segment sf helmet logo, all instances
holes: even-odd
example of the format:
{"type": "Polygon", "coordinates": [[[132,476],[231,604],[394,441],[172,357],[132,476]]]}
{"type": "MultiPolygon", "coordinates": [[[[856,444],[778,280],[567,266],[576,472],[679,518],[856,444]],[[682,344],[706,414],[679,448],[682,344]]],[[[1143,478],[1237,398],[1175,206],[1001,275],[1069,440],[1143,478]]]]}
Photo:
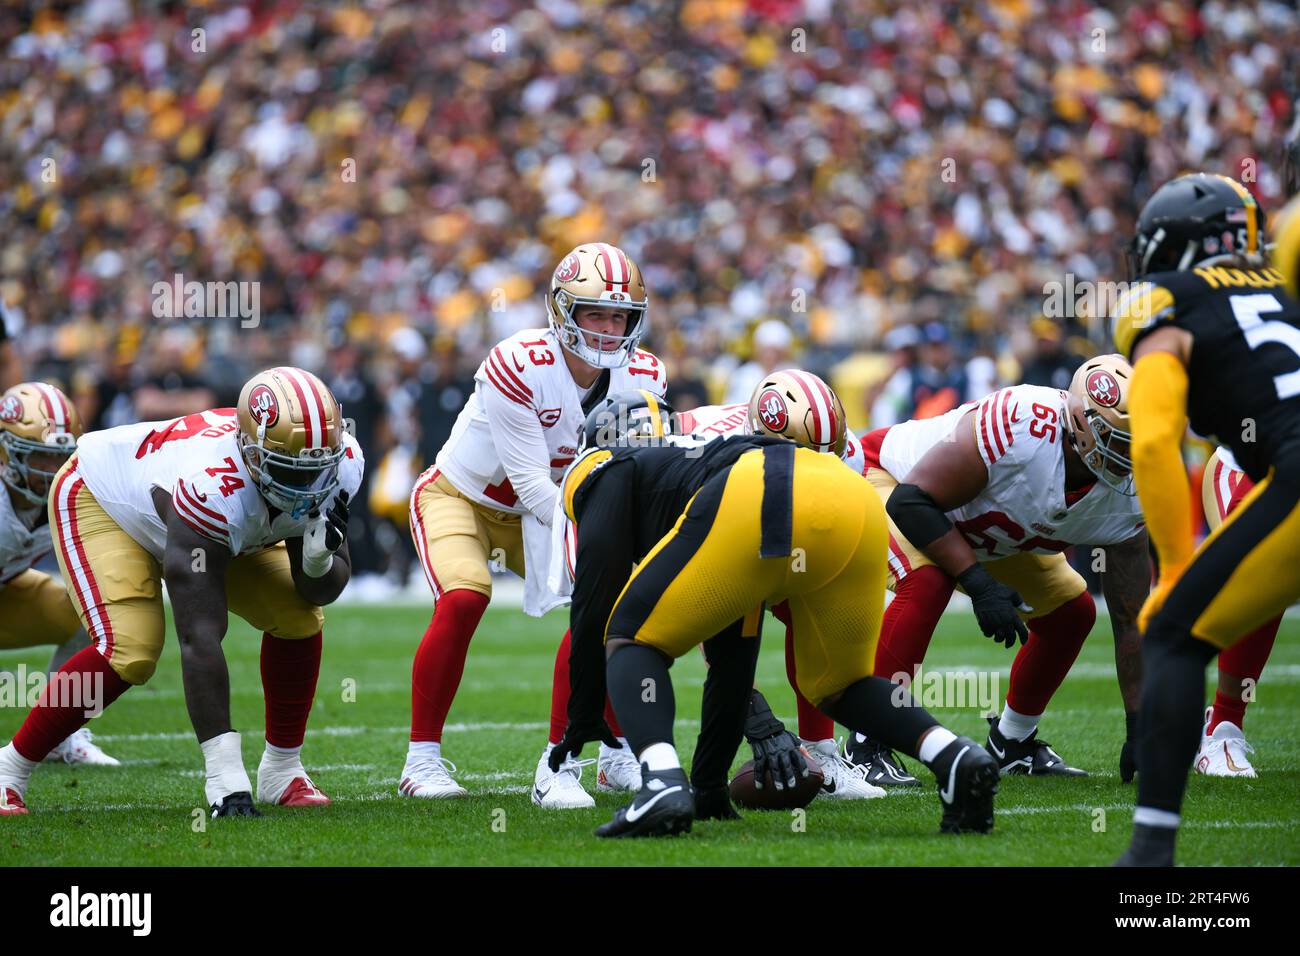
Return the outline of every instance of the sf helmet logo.
{"type": "Polygon", "coordinates": [[[776,389],[770,388],[761,393],[758,403],[758,415],[763,424],[769,429],[778,433],[783,433],[789,422],[789,415],[785,401],[776,389]]]}
{"type": "Polygon", "coordinates": [[[1112,374],[1104,369],[1097,369],[1090,373],[1086,381],[1086,391],[1089,397],[1097,404],[1103,407],[1112,408],[1118,406],[1120,399],[1120,388],[1112,374]]]}
{"type": "Polygon", "coordinates": [[[554,274],[555,282],[564,283],[571,281],[577,277],[580,267],[580,263],[576,254],[570,252],[560,263],[557,267],[554,274]]]}
{"type": "Polygon", "coordinates": [[[266,384],[259,384],[252,391],[249,397],[249,412],[255,422],[268,428],[272,427],[278,420],[279,414],[278,401],[273,391],[266,384]]]}
{"type": "Polygon", "coordinates": [[[22,417],[23,413],[23,406],[21,400],[15,395],[8,395],[0,405],[0,421],[10,423],[19,421],[22,417]]]}

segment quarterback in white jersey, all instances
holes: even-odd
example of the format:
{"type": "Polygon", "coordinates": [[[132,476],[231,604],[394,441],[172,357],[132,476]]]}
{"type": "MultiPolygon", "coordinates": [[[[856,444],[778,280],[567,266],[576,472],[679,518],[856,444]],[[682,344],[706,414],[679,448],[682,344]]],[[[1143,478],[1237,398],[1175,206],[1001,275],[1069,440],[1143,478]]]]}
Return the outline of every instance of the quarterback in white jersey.
{"type": "MultiPolygon", "coordinates": [[[[53,544],[47,517],[47,501],[55,474],[74,452],[83,429],[76,407],[60,389],[40,381],[17,384],[0,395],[0,651],[54,644],[56,648],[47,668],[51,684],[65,679],[55,676],[62,665],[87,642],[63,584],[33,567],[52,553],[53,544]]],[[[60,759],[70,763],[117,765],[118,761],[104,753],[92,740],[89,730],[84,727],[59,744],[47,759],[60,759]]],[[[7,802],[0,791],[0,808],[7,802]]]]}
{"type": "MultiPolygon", "coordinates": [[[[1139,645],[1136,617],[1150,587],[1150,565],[1141,508],[1134,494],[1128,457],[1127,395],[1131,369],[1120,356],[1103,356],[1083,364],[1068,391],[1025,385],[1006,388],[933,419],[907,422],[863,436],[866,476],[885,502],[890,521],[890,571],[896,598],[887,609],[876,661],[876,675],[907,682],[917,674],[935,626],[955,586],[970,596],[981,631],[1010,647],[1020,641],[1002,716],[992,722],[987,746],[1004,773],[1081,775],[1036,735],[1039,719],[1073,662],[1097,615],[1083,578],[1061,553],[1073,545],[1095,546],[1088,559],[1101,574],[1115,635],[1117,668],[1129,725],[1121,772],[1131,774],[1131,746],[1140,682],[1139,645]]],[[[851,739],[848,756],[867,769],[868,779],[886,784],[908,782],[895,757],[869,741],[851,739]]]]}
{"type": "MultiPolygon", "coordinates": [[[[161,584],[166,581],[181,650],[187,706],[206,762],[206,796],[215,816],[258,816],[230,715],[228,677],[221,643],[232,611],[263,632],[261,666],[266,703],[266,748],[258,771],[257,800],[287,806],[315,806],[329,803],[302,766],[300,754],[319,671],[323,617],[320,607],[338,598],[350,575],[346,538],[347,502],[360,485],[364,464],[358,444],[344,431],[341,411],[332,394],[316,376],[297,368],[279,367],[258,374],[243,387],[237,409],[210,410],[170,421],[119,427],[89,435],[55,477],[49,510],[57,557],[91,643],[64,666],[97,687],[95,710],[102,710],[133,685],[145,683],[154,672],[165,634],[161,584]]],[[[16,792],[20,804],[32,768],[52,745],[91,716],[83,709],[42,696],[11,744],[0,751],[0,789],[16,792]]]]}
{"type": "MultiPolygon", "coordinates": [[[[560,477],[577,453],[578,437],[588,409],[608,394],[639,387],[662,399],[667,385],[666,369],[654,355],[637,347],[646,331],[647,294],[639,267],[620,249],[605,243],[588,243],[571,250],[554,269],[546,299],[549,327],[518,332],[492,348],[475,374],[475,387],[434,464],[417,479],[409,504],[412,537],[434,599],[433,615],[415,656],[412,678],[412,720],[408,755],[398,784],[401,795],[426,798],[455,797],[467,792],[449,775],[455,768],[441,757],[441,735],[462,676],[469,643],[491,596],[493,571],[507,568],[525,579],[525,611],[538,615],[561,601],[546,589],[552,515],[560,477]]],[[[639,788],[639,768],[626,748],[613,747],[601,764],[628,787],[639,788]]],[[[575,761],[560,786],[581,771],[575,761]]],[[[591,798],[579,789],[583,805],[592,805],[591,798]]]]}

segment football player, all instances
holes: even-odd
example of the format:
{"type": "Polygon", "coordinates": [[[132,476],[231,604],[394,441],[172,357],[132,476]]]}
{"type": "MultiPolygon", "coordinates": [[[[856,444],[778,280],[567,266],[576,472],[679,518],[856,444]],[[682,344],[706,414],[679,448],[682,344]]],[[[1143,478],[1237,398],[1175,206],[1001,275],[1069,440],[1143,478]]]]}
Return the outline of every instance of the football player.
{"type": "MultiPolygon", "coordinates": [[[[890,578],[896,597],[885,613],[875,671],[876,676],[909,680],[923,660],[935,628],[956,586],[970,597],[981,632],[1011,647],[1020,640],[1002,713],[991,724],[986,745],[1004,773],[1082,776],[1086,772],[1070,766],[1037,734],[1039,721],[1094,625],[1096,610],[1084,580],[1060,553],[1072,545],[1096,546],[1115,639],[1117,670],[1131,739],[1140,689],[1140,656],[1136,617],[1151,582],[1148,549],[1140,507],[1133,491],[1128,455],[1128,362],[1113,354],[1092,359],[1078,368],[1068,391],[1029,385],[1007,387],[937,418],[911,421],[869,433],[862,439],[869,481],[886,503],[890,522],[890,578]]],[[[887,786],[910,784],[910,776],[879,742],[854,738],[847,755],[867,767],[867,780],[887,786]]],[[[1121,756],[1121,775],[1132,779],[1131,742],[1121,756]]]]}
{"type": "MultiPolygon", "coordinates": [[[[853,471],[861,473],[863,465],[860,446],[847,427],[843,407],[833,389],[818,376],[797,368],[773,371],[759,382],[747,403],[702,407],[674,414],[670,430],[675,435],[705,442],[732,435],[765,434],[792,439],[800,446],[837,454],[853,471]]],[[[843,757],[834,736],[834,721],[812,705],[798,690],[789,607],[779,603],[771,611],[786,627],[785,651],[788,679],[796,697],[799,738],[823,777],[823,795],[837,799],[864,799],[884,796],[883,789],[866,783],[862,771],[843,757]]],[[[559,744],[567,722],[569,694],[568,661],[571,646],[567,633],[557,656],[557,673],[563,671],[563,682],[557,680],[553,691],[550,745],[559,744]]],[[[770,739],[778,722],[774,717],[753,723],[765,732],[746,735],[752,745],[770,739]]],[[[771,713],[761,693],[755,689],[751,703],[757,713],[771,713]]],[[[646,405],[632,398],[622,404],[625,410],[646,405]]],[[[567,518],[560,512],[554,520],[567,524],[567,518]]]]}
{"type": "Polygon", "coordinates": [[[1113,321],[1114,342],[1135,366],[1130,401],[1134,476],[1159,562],[1158,582],[1141,610],[1144,682],[1139,721],[1138,764],[1141,769],[1131,842],[1120,865],[1172,865],[1188,769],[1197,751],[1205,669],[1212,657],[1278,615],[1300,595],[1300,307],[1284,287],[1284,276],[1264,260],[1261,214],[1253,195],[1237,181],[1221,176],[1191,173],[1161,186],[1142,209],[1131,251],[1136,284],[1117,305],[1113,321]],[[1181,443],[1189,422],[1193,430],[1226,446],[1255,487],[1197,549],[1193,547],[1189,487],[1181,456],[1181,443]]]}
{"type": "MultiPolygon", "coordinates": [[[[870,675],[883,604],[887,531],[883,509],[861,477],[828,456],[777,438],[738,435],[699,446],[643,445],[589,449],[571,467],[561,487],[566,515],[575,523],[577,546],[572,612],[572,723],[577,728],[597,727],[600,696],[589,689],[598,679],[602,644],[609,696],[642,768],[643,784],[632,802],[596,832],[605,838],[687,832],[697,813],[696,800],[673,745],[674,693],[668,668],[672,660],[762,609],[762,603],[788,601],[793,625],[797,681],[805,697],[836,720],[919,757],[937,774],[946,832],[991,830],[998,766],[976,742],[952,734],[890,682],[870,675]]],[[[731,658],[711,661],[710,680],[721,667],[753,679],[731,658]]],[[[567,740],[593,739],[575,730],[567,740]]]]}
{"type": "MultiPolygon", "coordinates": [[[[546,297],[548,328],[519,331],[494,347],[475,373],[476,386],[433,465],[418,478],[411,497],[411,530],[435,603],[431,620],[416,653],[413,668],[411,737],[398,792],[411,797],[438,798],[465,795],[440,750],[443,727],[464,670],[468,646],[490,599],[492,567],[502,566],[525,578],[526,610],[531,590],[544,591],[550,552],[550,529],[558,482],[575,455],[586,413],[607,394],[641,387],[662,399],[668,382],[665,368],[654,355],[637,347],[647,330],[647,294],[639,267],[621,250],[604,242],[576,246],[555,268],[546,297]]],[[[575,759],[542,780],[533,798],[545,806],[588,807],[595,803],[580,785],[581,766],[575,759]]],[[[600,753],[601,790],[639,787],[639,769],[628,751],[612,736],[600,753]]]]}
{"type": "MultiPolygon", "coordinates": [[[[32,567],[54,550],[47,517],[47,503],[54,476],[75,449],[83,428],[75,406],[62,391],[46,383],[32,382],[12,386],[0,398],[0,556],[0,650],[56,644],[48,670],[52,676],[87,640],[64,586],[32,567]]],[[[84,726],[59,743],[46,758],[74,764],[118,765],[118,761],[94,744],[90,731],[84,726]]]]}
{"type": "MultiPolygon", "coordinates": [[[[292,807],[329,803],[304,769],[300,754],[321,663],[322,607],[338,598],[351,571],[346,542],[347,502],[360,485],[364,463],[358,443],[344,431],[340,407],[317,376],[293,367],[278,367],[257,374],[244,385],[236,408],[211,409],[174,420],[117,427],[86,436],[55,478],[48,510],[59,562],[91,642],[60,670],[100,687],[98,710],[151,677],[163,647],[165,623],[161,586],[166,581],[180,646],[186,703],[206,764],[205,796],[214,816],[259,816],[230,714],[228,671],[221,644],[231,611],[262,631],[261,670],[265,696],[266,744],[257,775],[257,800],[292,807]]],[[[88,719],[83,708],[52,699],[47,692],[39,699],[10,744],[0,750],[0,787],[9,813],[24,812],[23,797],[32,770],[51,748],[88,719]]]]}

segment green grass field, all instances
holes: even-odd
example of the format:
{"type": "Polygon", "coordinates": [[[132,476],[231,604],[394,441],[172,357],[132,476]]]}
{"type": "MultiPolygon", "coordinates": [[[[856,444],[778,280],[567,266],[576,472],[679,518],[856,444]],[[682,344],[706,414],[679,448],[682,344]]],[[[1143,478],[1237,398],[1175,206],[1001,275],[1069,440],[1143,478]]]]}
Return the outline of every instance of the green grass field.
{"type": "MultiPolygon", "coordinates": [[[[1085,780],[1006,778],[997,799],[997,829],[989,836],[940,837],[938,802],[927,773],[925,789],[865,802],[814,801],[800,833],[789,814],[751,812],[741,821],[700,823],[689,836],[674,840],[605,842],[591,834],[625,799],[624,795],[598,795],[594,811],[541,811],[529,802],[532,774],[546,735],[551,667],[564,619],[558,612],[539,622],[512,610],[489,610],[476,638],[442,746],[472,795],[464,800],[427,802],[398,798],[395,787],[406,748],[411,657],[429,614],[425,607],[353,607],[329,610],[323,670],[303,756],[316,781],[335,801],[328,809],[269,809],[262,820],[209,821],[196,833],[194,811],[203,805],[201,756],[189,728],[173,639],[150,685],[133,690],[91,725],[98,739],[125,767],[77,769],[49,763],[37,770],[27,796],[31,815],[0,819],[0,860],[9,865],[637,865],[1102,865],[1113,861],[1128,840],[1134,789],[1120,784],[1116,767],[1124,730],[1108,628],[1099,625],[1043,723],[1043,734],[1067,759],[1093,773],[1085,780]],[[344,702],[348,681],[355,681],[355,702],[344,702]]],[[[1300,863],[1300,730],[1300,622],[1286,622],[1246,723],[1261,778],[1251,782],[1193,778],[1179,851],[1181,864],[1270,865],[1300,863]]],[[[230,662],[234,715],[251,775],[261,753],[262,704],[256,634],[234,619],[225,647],[230,662]]],[[[1011,654],[977,634],[972,617],[956,614],[945,620],[926,662],[936,669],[1001,669],[1003,693],[1011,654]]],[[[694,653],[673,668],[679,706],[678,743],[685,756],[694,746],[704,665],[694,653]]],[[[758,678],[778,714],[793,715],[777,627],[770,621],[758,678]]],[[[949,727],[984,740],[984,725],[976,709],[936,711],[949,727]]],[[[44,666],[43,650],[0,654],[0,668],[44,666]]],[[[0,739],[10,739],[25,711],[0,708],[0,739]]],[[[594,766],[583,780],[594,791],[594,766]]]]}

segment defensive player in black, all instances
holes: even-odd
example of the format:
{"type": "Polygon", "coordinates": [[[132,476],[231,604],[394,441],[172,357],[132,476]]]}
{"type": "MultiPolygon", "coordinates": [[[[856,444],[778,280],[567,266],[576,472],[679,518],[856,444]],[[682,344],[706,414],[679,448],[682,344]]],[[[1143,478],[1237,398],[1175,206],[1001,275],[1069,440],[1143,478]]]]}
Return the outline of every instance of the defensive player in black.
{"type": "MultiPolygon", "coordinates": [[[[737,436],[698,445],[647,444],[615,435],[616,447],[588,449],[570,468],[561,487],[566,511],[576,525],[577,548],[571,621],[572,643],[569,747],[599,736],[600,692],[590,690],[600,646],[605,644],[607,691],[630,744],[642,764],[643,787],[634,800],[596,833],[608,837],[673,834],[689,830],[696,811],[692,791],[673,746],[674,692],[668,669],[672,660],[741,619],[761,612],[762,603],[789,600],[795,635],[796,672],[803,695],[847,727],[869,733],[926,764],[938,777],[945,832],[990,831],[998,776],[996,762],[975,742],[950,733],[894,683],[871,676],[883,602],[887,531],[883,507],[862,478],[833,457],[764,436],[737,436]]],[[[732,715],[731,753],[738,743],[744,708],[732,715]]],[[[709,676],[733,663],[713,659],[709,676]]],[[[752,664],[733,673],[752,681],[752,664]]]]}
{"type": "Polygon", "coordinates": [[[1206,665],[1216,654],[1300,598],[1300,305],[1284,291],[1282,275],[1263,260],[1262,216],[1254,199],[1242,185],[1225,177],[1194,173],[1171,181],[1156,192],[1141,212],[1132,251],[1138,283],[1118,305],[1113,319],[1116,344],[1135,366],[1130,401],[1134,477],[1159,562],[1158,580],[1139,617],[1145,677],[1138,724],[1139,783],[1132,841],[1120,865],[1171,865],[1187,774],[1198,745],[1206,665]],[[1256,487],[1197,550],[1193,548],[1189,485],[1179,449],[1189,421],[1193,430],[1228,447],[1256,487]]]}

